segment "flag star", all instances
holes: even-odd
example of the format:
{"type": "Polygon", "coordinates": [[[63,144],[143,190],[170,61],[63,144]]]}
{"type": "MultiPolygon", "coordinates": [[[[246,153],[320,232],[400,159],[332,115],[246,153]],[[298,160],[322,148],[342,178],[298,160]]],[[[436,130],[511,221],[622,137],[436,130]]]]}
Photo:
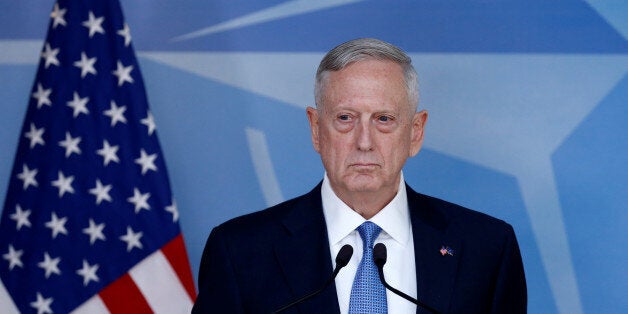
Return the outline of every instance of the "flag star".
{"type": "Polygon", "coordinates": [[[125,82],[133,83],[134,81],[130,74],[133,69],[133,65],[130,65],[126,67],[119,61],[117,61],[117,69],[111,73],[118,77],[118,86],[122,86],[125,82]]]}
{"type": "Polygon", "coordinates": [[[50,221],[45,223],[45,226],[51,229],[52,233],[52,238],[54,239],[60,233],[67,235],[68,233],[67,229],[65,227],[65,222],[66,224],[68,218],[66,217],[58,218],[55,212],[52,212],[50,221]]]}
{"type": "Polygon", "coordinates": [[[55,2],[54,8],[50,15],[53,20],[53,24],[52,28],[54,29],[59,25],[66,26],[66,21],[64,18],[65,13],[66,15],[67,9],[60,9],[57,2],[56,4],[55,2]]]}
{"type": "Polygon", "coordinates": [[[104,200],[109,202],[113,201],[109,194],[110,189],[111,191],[112,185],[103,185],[99,179],[97,179],[96,182],[96,187],[89,190],[89,193],[94,195],[95,197],[96,195],[96,204],[98,205],[104,200]]]}
{"type": "Polygon", "coordinates": [[[13,270],[14,266],[23,267],[23,264],[21,260],[21,256],[24,254],[23,250],[15,250],[13,246],[9,243],[9,249],[8,253],[3,254],[3,258],[9,262],[9,270],[13,270]]]}
{"type": "Polygon", "coordinates": [[[63,173],[60,171],[58,171],[58,179],[54,181],[52,181],[52,185],[58,188],[59,190],[59,195],[60,199],[66,192],[68,192],[72,194],[74,193],[74,189],[71,185],[74,179],[74,176],[65,177],[63,173]]]}
{"type": "Polygon", "coordinates": [[[127,252],[130,252],[133,248],[137,248],[142,249],[142,245],[139,239],[143,236],[143,232],[139,232],[135,233],[130,226],[128,226],[126,235],[120,237],[121,240],[127,243],[127,252]]]}
{"type": "Polygon", "coordinates": [[[45,130],[43,127],[38,129],[34,124],[35,123],[31,123],[30,126],[30,131],[25,134],[26,135],[24,136],[30,140],[30,147],[31,149],[37,145],[38,144],[42,145],[42,147],[45,143],[43,139],[43,134],[45,130]]]}
{"type": "Polygon", "coordinates": [[[157,153],[149,155],[143,150],[145,149],[141,149],[141,155],[139,158],[135,159],[135,163],[142,166],[140,167],[142,168],[141,172],[143,176],[148,170],[152,170],[156,172],[157,168],[154,163],[156,158],[157,158],[157,153]]]}
{"type": "Polygon", "coordinates": [[[37,292],[37,300],[33,302],[30,303],[31,307],[35,308],[36,309],[38,314],[52,314],[53,312],[50,307],[53,301],[52,297],[48,298],[44,298],[41,294],[41,293],[37,292]]]}
{"type": "Polygon", "coordinates": [[[57,53],[58,55],[60,48],[52,49],[49,43],[46,43],[44,49],[45,50],[41,53],[41,57],[45,60],[45,68],[47,69],[51,64],[54,65],[59,66],[59,61],[57,58],[57,53]]]}
{"type": "Polygon", "coordinates": [[[178,220],[179,216],[179,214],[176,202],[173,200],[172,199],[172,204],[166,207],[165,208],[166,211],[171,213],[173,217],[173,222],[175,222],[178,220]]]}
{"type": "Polygon", "coordinates": [[[114,162],[119,163],[119,159],[117,155],[117,152],[119,148],[119,146],[110,146],[110,145],[107,140],[103,140],[103,146],[101,149],[97,150],[97,154],[101,155],[103,157],[104,161],[104,166],[107,166],[109,162],[113,161],[114,162]]]}
{"type": "Polygon", "coordinates": [[[38,263],[37,265],[41,268],[45,270],[45,277],[48,278],[53,273],[58,275],[62,274],[58,267],[59,262],[62,261],[60,257],[55,258],[51,258],[48,253],[49,252],[45,252],[44,255],[44,260],[38,263]]]}
{"type": "Polygon", "coordinates": [[[77,274],[83,277],[83,282],[84,286],[87,286],[90,281],[98,282],[99,278],[96,273],[99,268],[98,264],[91,265],[85,260],[83,260],[83,264],[82,268],[76,271],[77,274]]]}
{"type": "Polygon", "coordinates": [[[85,52],[81,52],[81,60],[77,61],[74,62],[73,65],[81,69],[81,78],[84,78],[87,74],[91,74],[96,75],[97,73],[96,69],[94,67],[95,62],[97,61],[97,57],[89,58],[86,56],[85,52]]]}
{"type": "Polygon", "coordinates": [[[16,221],[16,230],[20,230],[22,226],[31,227],[31,222],[29,221],[29,217],[31,213],[31,210],[25,210],[24,212],[19,204],[16,207],[15,213],[11,214],[10,218],[16,221]]]}
{"type": "Polygon", "coordinates": [[[111,101],[111,108],[108,110],[104,111],[104,115],[109,116],[111,119],[111,126],[114,127],[118,121],[119,122],[126,123],[127,121],[125,117],[124,118],[124,113],[126,110],[126,106],[124,106],[118,107],[114,101],[111,101]]]}
{"type": "Polygon", "coordinates": [[[105,34],[105,32],[102,26],[102,24],[104,21],[104,17],[100,17],[96,18],[92,11],[89,11],[89,13],[88,20],[83,22],[82,25],[88,28],[89,28],[89,37],[91,38],[95,33],[105,34]]]}
{"type": "Polygon", "coordinates": [[[23,171],[17,175],[18,179],[22,180],[23,182],[23,189],[25,190],[30,186],[38,187],[38,183],[35,178],[38,172],[38,169],[29,169],[27,165],[23,163],[23,171]]]}
{"type": "Polygon", "coordinates": [[[100,240],[105,241],[106,239],[103,233],[103,230],[105,226],[105,223],[97,224],[90,217],[89,222],[89,227],[83,229],[83,233],[84,233],[90,236],[90,244],[92,245],[97,241],[95,240],[100,240]]]}
{"type": "Polygon", "coordinates": [[[72,153],[76,153],[77,155],[81,155],[81,151],[78,145],[80,143],[81,139],[82,138],[78,137],[73,138],[69,132],[66,132],[65,136],[65,140],[59,142],[59,146],[64,147],[65,149],[65,157],[68,158],[72,153]]]}
{"type": "Polygon", "coordinates": [[[141,120],[140,121],[140,122],[148,127],[148,135],[150,136],[155,131],[156,127],[156,125],[154,121],[154,118],[151,112],[149,111],[148,110],[147,117],[141,120]]]}
{"type": "Polygon", "coordinates": [[[32,94],[33,98],[37,99],[37,108],[39,109],[44,105],[51,106],[52,102],[50,101],[49,97],[52,91],[52,88],[46,89],[44,89],[40,82],[37,85],[37,91],[32,94]]]}
{"type": "Polygon", "coordinates": [[[88,115],[89,111],[86,106],[89,100],[89,98],[88,97],[80,98],[79,94],[75,91],[73,95],[73,100],[67,102],[67,106],[73,108],[73,117],[75,118],[80,114],[82,113],[88,115]]]}
{"type": "Polygon", "coordinates": [[[134,194],[133,196],[128,198],[128,202],[133,203],[135,206],[135,211],[136,215],[142,209],[150,210],[150,207],[148,203],[148,198],[150,197],[150,193],[147,193],[143,194],[136,188],[134,188],[134,194]]]}
{"type": "Polygon", "coordinates": [[[125,47],[128,47],[131,42],[131,38],[130,29],[126,23],[124,23],[124,28],[118,31],[116,33],[124,38],[124,41],[125,47]]]}

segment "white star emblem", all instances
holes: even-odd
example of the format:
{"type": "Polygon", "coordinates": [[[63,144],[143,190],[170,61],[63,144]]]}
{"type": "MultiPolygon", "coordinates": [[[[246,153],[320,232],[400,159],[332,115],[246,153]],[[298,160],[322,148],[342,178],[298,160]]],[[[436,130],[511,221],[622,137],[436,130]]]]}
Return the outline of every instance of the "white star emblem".
{"type": "Polygon", "coordinates": [[[25,210],[24,212],[19,204],[17,206],[16,204],[16,209],[15,213],[11,214],[10,218],[16,221],[16,230],[20,230],[22,226],[31,227],[31,224],[29,220],[29,217],[31,213],[31,210],[25,210]]]}
{"type": "Polygon", "coordinates": [[[90,281],[98,282],[100,280],[99,279],[96,273],[99,268],[98,264],[91,265],[85,260],[83,260],[83,264],[82,268],[76,271],[77,274],[83,277],[83,282],[84,286],[87,286],[90,281]]]}
{"type": "Polygon", "coordinates": [[[74,193],[74,189],[71,185],[74,179],[74,176],[65,177],[63,173],[60,171],[58,171],[58,179],[54,181],[52,181],[52,185],[58,188],[59,190],[59,195],[60,199],[66,192],[68,192],[72,194],[74,193]]]}
{"type": "Polygon", "coordinates": [[[151,112],[149,111],[148,110],[147,117],[141,120],[140,121],[140,122],[148,127],[148,135],[150,136],[155,131],[156,127],[156,125],[154,121],[154,118],[151,112]]]}
{"type": "Polygon", "coordinates": [[[150,197],[150,193],[147,193],[143,194],[136,188],[134,188],[134,194],[133,196],[128,198],[127,201],[135,205],[135,211],[136,215],[142,209],[150,210],[150,207],[148,203],[148,198],[150,197]]]}
{"type": "Polygon", "coordinates": [[[117,152],[119,148],[119,146],[110,146],[110,145],[107,140],[103,140],[103,146],[101,149],[97,150],[97,154],[101,155],[103,157],[104,161],[104,166],[107,166],[109,162],[113,161],[114,162],[119,163],[119,159],[117,155],[117,152]]]}
{"type": "Polygon", "coordinates": [[[67,106],[73,108],[73,117],[75,118],[80,114],[82,113],[88,115],[89,111],[86,106],[89,100],[89,98],[88,97],[80,98],[79,94],[75,91],[73,95],[73,100],[67,102],[67,106]]]}
{"type": "Polygon", "coordinates": [[[51,229],[52,233],[52,237],[54,240],[59,233],[67,235],[68,233],[67,229],[65,228],[65,224],[67,221],[67,217],[58,218],[55,212],[52,212],[51,216],[51,220],[45,223],[46,227],[51,229]]]}
{"type": "Polygon", "coordinates": [[[130,29],[126,23],[124,24],[124,28],[118,31],[116,33],[124,38],[124,40],[125,47],[128,47],[131,42],[131,38],[130,29]]]}
{"type": "Polygon", "coordinates": [[[111,73],[118,77],[118,86],[119,86],[123,85],[125,81],[126,82],[133,83],[134,81],[130,74],[133,69],[133,65],[130,65],[126,67],[119,61],[117,61],[117,69],[111,73]]]}
{"type": "Polygon", "coordinates": [[[135,159],[135,163],[142,166],[140,167],[142,168],[141,172],[143,176],[148,170],[152,170],[156,172],[157,168],[154,163],[156,158],[157,158],[157,153],[149,155],[143,150],[145,149],[141,149],[141,155],[139,158],[135,159]]]}
{"type": "Polygon", "coordinates": [[[38,263],[37,265],[41,268],[45,270],[45,278],[49,278],[50,275],[54,273],[55,274],[60,275],[61,273],[58,267],[59,262],[62,261],[60,257],[55,258],[51,258],[48,253],[49,252],[45,252],[44,255],[44,260],[38,263]]]}
{"type": "Polygon", "coordinates": [[[52,314],[53,312],[50,307],[52,302],[53,302],[53,298],[52,297],[48,298],[44,298],[41,294],[41,293],[37,292],[37,300],[33,302],[30,303],[31,307],[37,309],[37,313],[40,314],[52,314]]]}
{"type": "Polygon", "coordinates": [[[36,169],[29,169],[27,165],[23,163],[23,171],[17,175],[18,179],[22,180],[23,182],[23,189],[25,190],[30,186],[38,187],[38,183],[35,178],[36,174],[37,176],[38,170],[36,169]]]}
{"type": "Polygon", "coordinates": [[[37,99],[37,108],[40,109],[43,105],[50,106],[51,106],[52,102],[50,101],[49,97],[52,91],[51,87],[48,89],[44,89],[40,82],[37,85],[37,91],[32,94],[33,98],[37,99]]]}
{"type": "Polygon", "coordinates": [[[137,248],[142,249],[142,245],[139,239],[143,236],[143,232],[139,232],[135,233],[130,226],[128,226],[126,235],[120,237],[121,240],[127,243],[127,252],[130,252],[133,248],[137,248]]]}
{"type": "Polygon", "coordinates": [[[109,116],[111,119],[111,126],[113,127],[118,122],[126,123],[127,121],[125,117],[124,118],[124,113],[126,110],[126,106],[124,106],[118,107],[114,101],[111,101],[111,108],[108,110],[104,111],[104,115],[109,116]]]}
{"type": "Polygon", "coordinates": [[[59,142],[59,146],[64,147],[65,149],[65,157],[68,158],[72,153],[76,153],[77,155],[81,155],[81,151],[78,145],[80,143],[81,139],[82,138],[78,137],[73,138],[69,132],[66,132],[65,136],[65,140],[59,142]]]}
{"type": "Polygon", "coordinates": [[[87,74],[91,74],[96,75],[97,73],[96,69],[94,67],[95,62],[97,61],[97,57],[89,58],[86,56],[85,52],[81,52],[81,60],[77,61],[74,62],[73,65],[81,69],[81,78],[84,78],[87,74]]]}
{"type": "Polygon", "coordinates": [[[104,21],[104,17],[100,17],[96,18],[92,11],[89,12],[88,20],[83,22],[82,25],[88,28],[89,28],[89,37],[91,38],[95,33],[105,34],[105,32],[103,28],[102,29],[102,24],[104,21]]]}
{"type": "Polygon", "coordinates": [[[94,195],[95,197],[96,195],[96,204],[98,205],[104,200],[109,202],[113,201],[109,194],[110,189],[111,191],[112,185],[103,185],[99,179],[97,179],[96,182],[96,187],[89,190],[89,193],[94,195]]]}
{"type": "Polygon", "coordinates": [[[25,134],[26,135],[24,136],[30,140],[30,147],[31,149],[37,145],[38,144],[42,145],[42,147],[45,143],[43,139],[43,134],[45,130],[43,127],[38,129],[34,124],[35,123],[31,123],[30,126],[30,131],[25,134]]]}
{"type": "Polygon", "coordinates": [[[94,219],[89,219],[89,227],[83,229],[83,233],[89,235],[90,239],[90,244],[92,245],[97,241],[95,240],[100,240],[105,241],[106,239],[103,233],[103,230],[105,226],[105,223],[97,224],[92,220],[94,219]]]}
{"type": "Polygon", "coordinates": [[[67,9],[60,9],[57,2],[56,4],[55,2],[54,8],[50,15],[53,20],[53,24],[52,28],[54,29],[59,25],[66,26],[66,21],[64,18],[65,12],[66,14],[67,9]]]}
{"type": "Polygon", "coordinates": [[[176,202],[173,200],[172,199],[172,204],[166,207],[165,208],[166,211],[172,214],[173,218],[173,222],[175,222],[178,220],[179,216],[179,214],[176,202]]]}
{"type": "Polygon", "coordinates": [[[44,49],[45,50],[41,53],[41,57],[44,59],[45,63],[45,68],[47,69],[51,64],[54,65],[59,66],[59,61],[57,58],[57,53],[58,55],[60,49],[59,48],[53,49],[51,48],[50,44],[46,43],[44,49]]]}
{"type": "Polygon", "coordinates": [[[12,270],[15,266],[22,267],[23,267],[23,264],[21,260],[21,256],[24,254],[23,250],[15,250],[13,246],[9,243],[9,249],[8,253],[3,254],[3,258],[9,262],[9,270],[12,270]]]}

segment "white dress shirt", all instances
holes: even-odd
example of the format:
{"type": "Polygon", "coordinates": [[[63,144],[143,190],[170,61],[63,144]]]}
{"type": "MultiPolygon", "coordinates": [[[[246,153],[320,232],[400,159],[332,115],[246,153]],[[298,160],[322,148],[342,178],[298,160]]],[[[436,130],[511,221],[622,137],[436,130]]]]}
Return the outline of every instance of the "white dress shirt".
{"type": "MultiPolygon", "coordinates": [[[[382,210],[369,220],[381,227],[382,231],[374,243],[384,243],[387,249],[387,261],[383,268],[386,280],[391,286],[415,298],[417,293],[416,273],[412,232],[403,173],[400,180],[398,192],[391,202],[385,206],[382,210]]],[[[348,264],[339,273],[335,280],[337,295],[341,314],[348,313],[352,286],[358,266],[363,254],[362,240],[356,228],[366,221],[363,217],[354,211],[337,197],[330,185],[327,174],[325,174],[321,190],[323,208],[328,234],[332,264],[335,268],[335,258],[341,247],[347,244],[353,246],[354,252],[348,264]]],[[[416,313],[416,305],[387,290],[388,313],[416,313]]]]}

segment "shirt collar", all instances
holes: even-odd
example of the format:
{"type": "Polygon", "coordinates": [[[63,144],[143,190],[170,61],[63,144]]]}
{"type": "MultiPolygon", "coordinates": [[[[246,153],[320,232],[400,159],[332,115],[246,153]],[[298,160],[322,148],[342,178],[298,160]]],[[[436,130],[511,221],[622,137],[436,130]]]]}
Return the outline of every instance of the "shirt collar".
{"type": "MultiPolygon", "coordinates": [[[[321,189],[321,194],[324,214],[326,221],[330,245],[335,245],[346,237],[366,220],[347,205],[336,195],[331,187],[326,172],[321,189]]],[[[402,172],[400,179],[398,191],[393,200],[374,216],[369,220],[380,226],[385,233],[403,246],[406,245],[411,234],[411,226],[408,208],[405,183],[402,172]]]]}

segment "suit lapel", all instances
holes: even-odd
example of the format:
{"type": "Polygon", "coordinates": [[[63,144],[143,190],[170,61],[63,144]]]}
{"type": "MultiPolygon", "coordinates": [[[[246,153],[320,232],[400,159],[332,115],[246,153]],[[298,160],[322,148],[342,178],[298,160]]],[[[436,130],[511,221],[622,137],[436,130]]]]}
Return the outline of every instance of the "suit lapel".
{"type": "MultiPolygon", "coordinates": [[[[447,312],[455,281],[458,263],[462,248],[460,238],[451,236],[447,231],[449,226],[447,218],[441,210],[432,205],[428,198],[415,192],[407,186],[408,200],[413,230],[418,296],[418,300],[443,313],[447,312]]],[[[416,313],[429,313],[419,307],[416,313]]]]}
{"type": "MultiPolygon", "coordinates": [[[[319,186],[298,200],[291,211],[287,213],[283,220],[288,235],[283,243],[276,243],[275,248],[275,253],[286,280],[291,289],[294,299],[299,298],[321,288],[332,274],[332,266],[325,221],[323,213],[319,186]]],[[[333,283],[320,294],[298,306],[301,313],[339,313],[335,284],[333,283]]]]}

